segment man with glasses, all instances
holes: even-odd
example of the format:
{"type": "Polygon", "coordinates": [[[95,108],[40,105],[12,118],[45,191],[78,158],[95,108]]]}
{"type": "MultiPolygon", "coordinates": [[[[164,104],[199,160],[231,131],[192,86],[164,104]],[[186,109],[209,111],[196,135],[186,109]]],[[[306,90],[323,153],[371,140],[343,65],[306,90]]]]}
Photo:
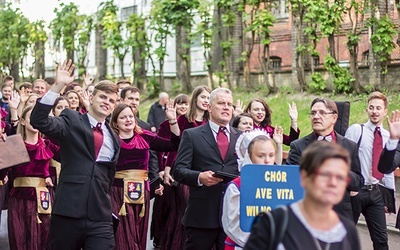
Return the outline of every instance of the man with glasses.
{"type": "MultiPolygon", "coordinates": [[[[334,127],[338,117],[338,110],[335,102],[331,100],[319,98],[315,98],[311,104],[310,116],[313,132],[306,136],[296,140],[291,143],[288,157],[286,161],[288,165],[298,165],[299,163],[302,152],[313,142],[317,140],[324,140],[339,144],[349,151],[351,158],[351,170],[349,174],[349,181],[345,195],[342,201],[333,208],[339,214],[346,217],[351,220],[353,220],[353,215],[350,200],[350,191],[358,192],[360,188],[364,183],[360,168],[360,164],[358,154],[358,148],[356,143],[342,136],[334,131],[334,127]]],[[[336,185],[333,181],[331,185],[336,185]]]]}

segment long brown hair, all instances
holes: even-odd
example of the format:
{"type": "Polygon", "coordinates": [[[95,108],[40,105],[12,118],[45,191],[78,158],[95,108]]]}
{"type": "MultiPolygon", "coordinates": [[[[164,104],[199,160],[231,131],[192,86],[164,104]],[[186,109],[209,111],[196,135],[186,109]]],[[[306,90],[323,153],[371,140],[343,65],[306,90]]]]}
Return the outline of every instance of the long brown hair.
{"type": "Polygon", "coordinates": [[[117,120],[119,115],[123,110],[127,108],[131,109],[134,115],[135,125],[134,132],[137,134],[142,134],[143,132],[141,128],[139,127],[138,123],[134,110],[129,105],[125,104],[121,103],[123,104],[118,104],[113,111],[110,123],[111,128],[118,134],[119,134],[119,128],[118,130],[117,120]]]}
{"type": "MultiPolygon", "coordinates": [[[[203,91],[211,92],[210,88],[207,86],[203,85],[201,86],[197,86],[193,91],[190,100],[189,109],[187,113],[186,112],[186,116],[189,122],[194,123],[196,118],[196,112],[198,108],[197,105],[197,100],[200,95],[203,91]]],[[[203,119],[209,120],[209,114],[207,110],[204,112],[203,119]]]]}
{"type": "MultiPolygon", "coordinates": [[[[24,141],[26,138],[26,134],[25,125],[22,125],[21,120],[18,125],[17,132],[19,135],[20,133],[24,141]]],[[[22,119],[26,120],[27,114],[32,110],[34,106],[29,106],[25,108],[22,112],[20,120],[21,119],[22,121],[22,119]]]]}
{"type": "MultiPolygon", "coordinates": [[[[265,117],[263,121],[262,121],[260,125],[263,127],[268,126],[266,125],[271,125],[271,119],[272,111],[265,101],[259,98],[254,98],[256,99],[252,99],[247,106],[244,111],[245,113],[249,113],[250,114],[251,107],[254,102],[258,102],[262,104],[265,110],[265,117]]],[[[254,121],[254,118],[253,119],[254,121]]]]}

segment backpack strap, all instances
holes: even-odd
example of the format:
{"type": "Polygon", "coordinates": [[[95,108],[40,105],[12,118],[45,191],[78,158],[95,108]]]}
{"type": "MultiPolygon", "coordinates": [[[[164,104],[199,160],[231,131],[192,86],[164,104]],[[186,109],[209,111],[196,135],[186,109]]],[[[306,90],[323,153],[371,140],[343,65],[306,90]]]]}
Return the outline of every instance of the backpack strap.
{"type": "Polygon", "coordinates": [[[288,210],[287,206],[281,206],[274,210],[272,213],[273,216],[278,225],[277,230],[278,233],[274,239],[272,249],[276,249],[278,246],[283,240],[287,227],[288,223],[288,219],[289,215],[288,214],[288,210]]]}
{"type": "MultiPolygon", "coordinates": [[[[268,222],[270,231],[270,235],[269,239],[271,239],[268,245],[268,250],[273,250],[273,247],[275,239],[275,233],[276,229],[275,222],[274,218],[271,212],[260,212],[255,218],[253,222],[252,227],[257,223],[263,218],[267,218],[266,219],[268,222]]],[[[266,226],[267,228],[267,225],[266,226]]]]}
{"type": "Polygon", "coordinates": [[[361,131],[359,139],[357,143],[359,149],[360,146],[363,134],[363,130],[364,124],[360,124],[361,127],[361,131]]]}

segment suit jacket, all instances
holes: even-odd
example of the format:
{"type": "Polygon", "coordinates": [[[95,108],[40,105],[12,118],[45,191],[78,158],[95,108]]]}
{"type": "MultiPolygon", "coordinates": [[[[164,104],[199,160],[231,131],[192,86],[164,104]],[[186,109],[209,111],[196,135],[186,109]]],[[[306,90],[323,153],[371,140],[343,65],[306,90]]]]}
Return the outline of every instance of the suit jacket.
{"type": "Polygon", "coordinates": [[[378,170],[382,173],[389,173],[393,171],[398,167],[400,166],[400,143],[399,143],[396,150],[389,150],[385,147],[380,157],[380,159],[378,165],[378,170]]]}
{"type": "MultiPolygon", "coordinates": [[[[364,184],[364,180],[362,176],[361,171],[360,163],[358,153],[358,147],[356,143],[350,140],[335,132],[336,138],[336,142],[340,145],[344,147],[350,153],[351,161],[351,167],[349,175],[351,180],[347,188],[348,191],[346,192],[342,201],[334,207],[335,211],[342,215],[347,217],[353,221],[350,199],[349,191],[359,191],[364,184]]],[[[310,134],[293,142],[290,145],[290,149],[288,157],[286,161],[287,165],[299,165],[300,159],[302,153],[310,144],[316,140],[314,133],[310,134]]]]}
{"type": "Polygon", "coordinates": [[[226,188],[226,184],[220,183],[211,187],[201,186],[198,185],[198,179],[200,172],[209,171],[222,171],[234,174],[239,174],[238,170],[237,159],[235,152],[235,145],[240,132],[231,126],[230,140],[228,152],[224,160],[222,158],[220,152],[209,123],[202,126],[184,130],[174,167],[174,174],[175,180],[189,186],[190,193],[186,210],[182,222],[185,226],[199,228],[217,228],[221,227],[221,209],[224,192],[226,188]]]}
{"type": "Polygon", "coordinates": [[[75,218],[86,218],[95,221],[111,222],[111,203],[109,192],[114,179],[116,162],[119,154],[120,146],[119,139],[106,122],[114,143],[115,154],[110,162],[96,162],[93,132],[87,114],[83,115],[73,110],[65,109],[59,117],[49,117],[48,115],[52,107],[38,102],[32,112],[31,117],[31,122],[32,126],[44,134],[59,141],[60,147],[61,170],[59,182],[56,191],[54,204],[52,213],[58,215],[75,218]]]}

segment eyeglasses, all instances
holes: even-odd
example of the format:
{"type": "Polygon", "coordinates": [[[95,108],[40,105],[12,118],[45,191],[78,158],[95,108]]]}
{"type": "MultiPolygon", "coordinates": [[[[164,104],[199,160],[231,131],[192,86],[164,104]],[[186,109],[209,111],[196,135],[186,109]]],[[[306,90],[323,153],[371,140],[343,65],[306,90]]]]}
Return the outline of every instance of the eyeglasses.
{"type": "Polygon", "coordinates": [[[333,179],[333,178],[339,183],[346,183],[346,184],[350,183],[350,176],[346,175],[347,176],[342,175],[334,174],[328,172],[324,172],[322,171],[316,170],[314,174],[320,181],[327,182],[333,179]]]}
{"type": "Polygon", "coordinates": [[[312,111],[308,114],[312,117],[316,115],[317,114],[318,114],[322,117],[324,117],[329,114],[335,114],[335,112],[327,112],[323,110],[314,110],[312,111]]]}

